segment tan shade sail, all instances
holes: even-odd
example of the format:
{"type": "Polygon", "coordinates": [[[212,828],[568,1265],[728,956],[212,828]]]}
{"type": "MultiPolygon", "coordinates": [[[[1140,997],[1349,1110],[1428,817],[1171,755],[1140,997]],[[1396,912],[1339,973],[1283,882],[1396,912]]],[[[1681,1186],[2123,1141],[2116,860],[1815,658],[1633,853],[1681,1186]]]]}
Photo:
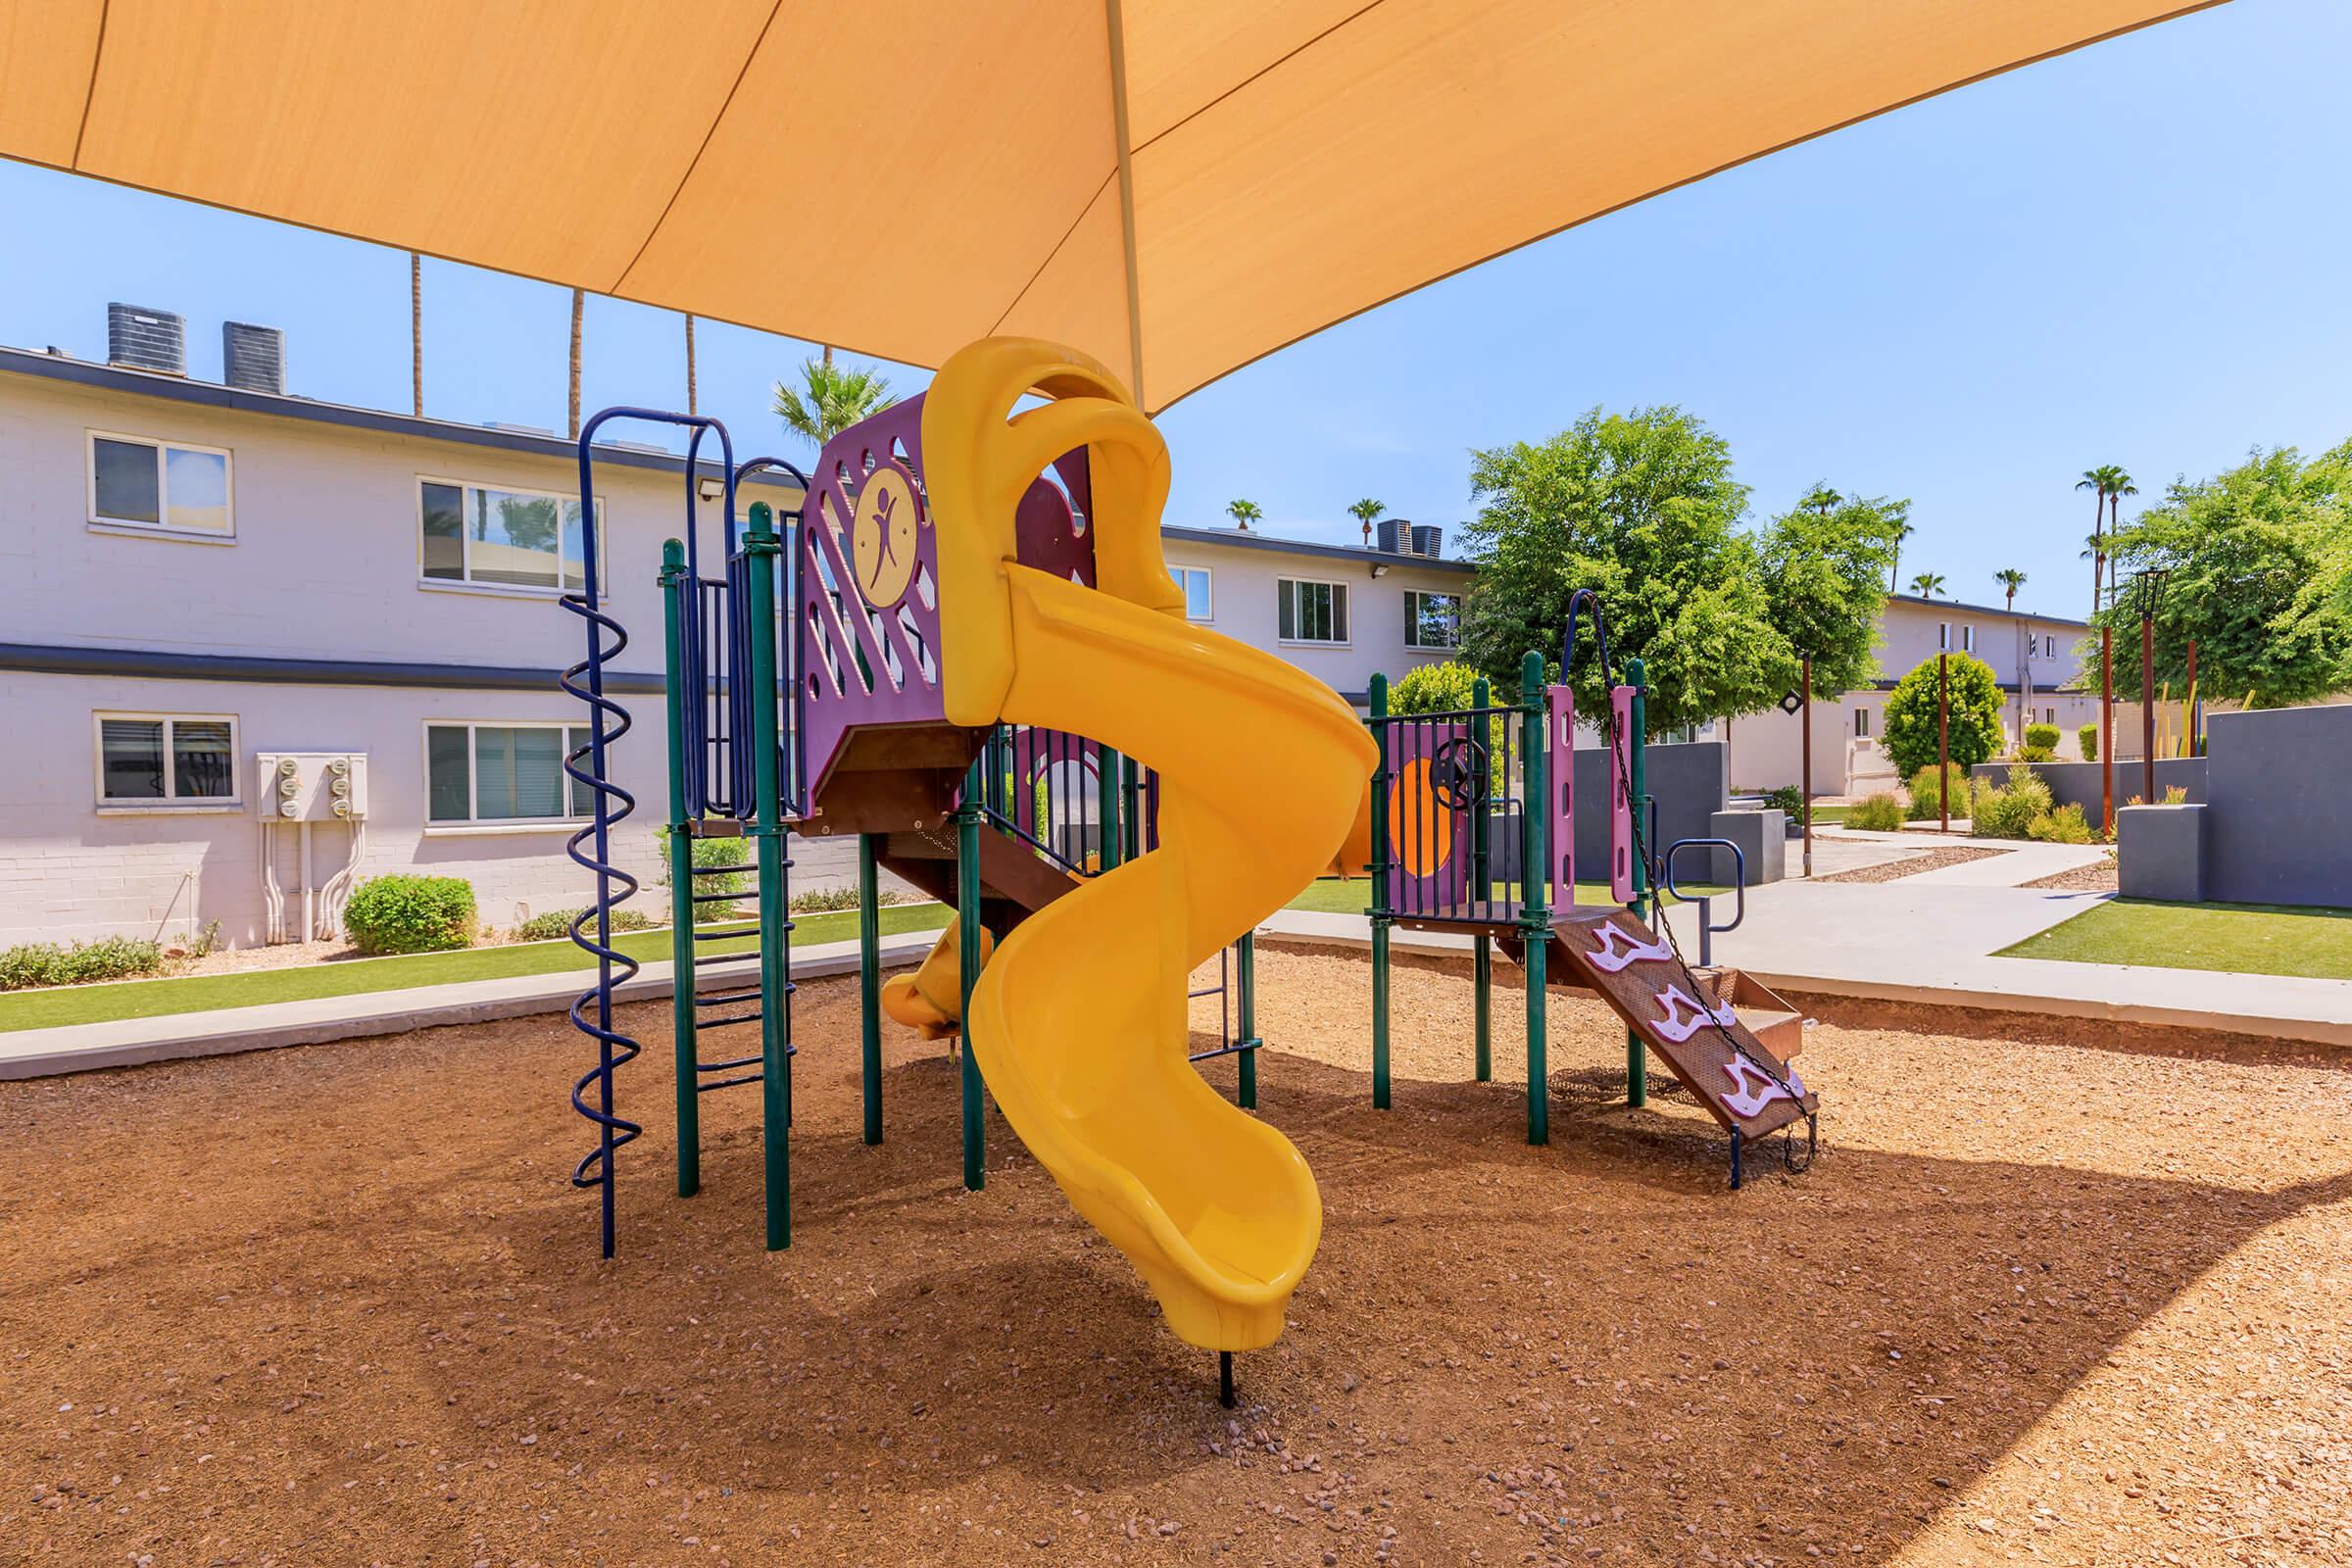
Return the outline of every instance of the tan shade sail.
{"type": "Polygon", "coordinates": [[[1330,322],[1532,239],[1778,147],[1966,81],[2202,6],[2154,0],[0,0],[0,154],[326,230],[926,366],[991,331],[1027,332],[1081,346],[1124,374],[1150,410],[1330,322]]]}

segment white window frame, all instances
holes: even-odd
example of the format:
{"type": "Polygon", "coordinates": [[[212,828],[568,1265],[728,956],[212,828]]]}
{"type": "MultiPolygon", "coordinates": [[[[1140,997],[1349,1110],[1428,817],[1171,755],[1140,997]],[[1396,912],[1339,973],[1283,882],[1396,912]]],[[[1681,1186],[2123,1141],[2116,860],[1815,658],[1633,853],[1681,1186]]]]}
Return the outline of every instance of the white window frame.
{"type": "Polygon", "coordinates": [[[1972,623],[1967,623],[1962,626],[1962,639],[1961,648],[1963,652],[1973,653],[1976,645],[1976,626],[1972,623]]]}
{"type": "MultiPolygon", "coordinates": [[[[574,591],[564,585],[564,562],[562,554],[564,533],[561,509],[578,497],[566,492],[542,490],[531,486],[418,472],[415,486],[415,533],[417,585],[421,590],[547,600],[574,591]],[[424,559],[423,489],[430,484],[469,490],[493,491],[537,499],[552,499],[559,503],[557,583],[552,586],[477,581],[471,578],[470,537],[465,526],[465,506],[461,501],[461,559],[464,575],[455,579],[426,576],[424,559]]],[[[608,514],[608,498],[600,493],[593,501],[602,562],[610,566],[609,529],[599,526],[608,514]]],[[[608,581],[599,586],[609,598],[612,584],[608,581]]]]}
{"type": "Polygon", "coordinates": [[[1866,738],[1870,737],[1871,710],[1865,707],[1857,707],[1853,713],[1854,735],[1858,738],[1866,738]]]}
{"type": "Polygon", "coordinates": [[[180,712],[101,710],[92,711],[91,728],[94,804],[104,813],[163,812],[167,813],[242,812],[245,805],[241,787],[244,779],[239,717],[233,713],[180,712]],[[107,721],[162,722],[164,798],[109,797],[106,792],[103,727],[107,721]],[[172,726],[177,721],[227,723],[231,791],[226,797],[177,796],[173,764],[172,726]]]}
{"type": "Polygon", "coordinates": [[[1338,607],[1349,595],[1349,585],[1345,582],[1327,579],[1278,577],[1276,581],[1278,596],[1276,631],[1278,644],[1291,647],[1344,649],[1352,647],[1352,606],[1349,602],[1344,612],[1338,607]],[[1281,596],[1292,595],[1292,622],[1295,633],[1302,621],[1294,592],[1298,586],[1317,586],[1329,588],[1334,594],[1335,620],[1345,613],[1348,621],[1348,636],[1336,639],[1321,639],[1280,635],[1281,596]]]}
{"type": "Polygon", "coordinates": [[[85,508],[87,527],[98,532],[167,537],[190,542],[232,544],[236,541],[236,518],[234,458],[232,449],[150,435],[86,427],[85,432],[85,508]],[[153,522],[105,516],[99,510],[96,486],[96,442],[102,440],[151,447],[157,456],[158,520],[153,522]],[[174,449],[195,454],[220,457],[223,461],[226,530],[220,531],[174,526],[171,521],[168,452],[174,449]]]}
{"type": "Polygon", "coordinates": [[[1214,596],[1213,573],[1210,567],[1186,564],[1174,564],[1169,567],[1170,575],[1175,578],[1180,591],[1185,591],[1184,573],[1199,573],[1202,580],[1204,595],[1208,602],[1207,612],[1198,616],[1191,614],[1189,591],[1185,595],[1187,619],[1196,623],[1208,623],[1214,620],[1214,596]]]}
{"type": "Polygon", "coordinates": [[[1938,651],[1950,651],[1950,622],[1941,620],[1938,624],[1938,651]]]}
{"type": "Polygon", "coordinates": [[[1408,650],[1417,652],[1451,653],[1459,650],[1460,616],[1464,595],[1440,590],[1407,588],[1403,590],[1405,601],[1405,645],[1408,650]],[[1426,644],[1416,640],[1420,629],[1420,618],[1410,601],[1416,598],[1446,598],[1453,605],[1453,639],[1450,643],[1426,644]]]}
{"type": "MultiPolygon", "coordinates": [[[[478,815],[478,754],[474,731],[480,728],[555,730],[560,733],[587,729],[587,723],[579,720],[434,717],[419,721],[419,766],[423,789],[425,837],[484,836],[513,833],[573,831],[593,818],[591,812],[551,817],[482,819],[478,815]],[[433,818],[430,731],[435,728],[462,728],[466,732],[467,816],[463,820],[433,818]]],[[[563,775],[563,798],[568,806],[574,786],[567,770],[563,775]]],[[[568,743],[563,750],[568,757],[568,743]]]]}

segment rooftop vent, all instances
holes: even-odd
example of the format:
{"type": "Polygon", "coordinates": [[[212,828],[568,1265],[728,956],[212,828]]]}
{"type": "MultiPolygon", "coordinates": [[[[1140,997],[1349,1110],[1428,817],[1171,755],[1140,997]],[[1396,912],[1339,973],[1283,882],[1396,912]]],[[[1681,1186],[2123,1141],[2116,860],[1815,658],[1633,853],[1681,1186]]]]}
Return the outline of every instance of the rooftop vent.
{"type": "Polygon", "coordinates": [[[1415,524],[1410,527],[1412,553],[1434,559],[1442,556],[1442,528],[1438,525],[1425,525],[1415,524]]]}
{"type": "Polygon", "coordinates": [[[114,366],[177,375],[185,375],[184,319],[180,315],[112,302],[108,307],[109,362],[114,366]]]}
{"type": "Polygon", "coordinates": [[[1412,525],[1408,519],[1383,516],[1376,521],[1376,545],[1381,552],[1396,554],[1412,554],[1412,525]]]}
{"type": "Polygon", "coordinates": [[[222,324],[222,381],[231,388],[282,396],[285,390],[284,334],[279,328],[226,320],[222,324]]]}

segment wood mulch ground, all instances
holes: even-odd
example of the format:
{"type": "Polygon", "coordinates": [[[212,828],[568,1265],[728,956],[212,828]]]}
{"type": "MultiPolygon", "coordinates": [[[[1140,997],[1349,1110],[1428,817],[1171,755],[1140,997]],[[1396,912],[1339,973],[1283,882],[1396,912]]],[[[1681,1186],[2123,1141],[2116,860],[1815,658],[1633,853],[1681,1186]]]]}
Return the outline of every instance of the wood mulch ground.
{"type": "Polygon", "coordinates": [[[2010,852],[1978,846],[1955,845],[1933,849],[1907,858],[1896,859],[1814,877],[1816,883],[1884,883],[2010,852]]]}
{"type": "Polygon", "coordinates": [[[2352,1056],[2313,1048],[1816,999],[1803,1075],[1825,1095],[1823,1153],[1802,1177],[1757,1148],[1745,1191],[1725,1192],[1722,1139],[1659,1069],[1650,1111],[1622,1108],[1623,1030],[1592,1002],[1551,999],[1552,1142],[1525,1144],[1517,971],[1497,966],[1494,1084],[1469,1083],[1472,1002],[1463,961],[1397,965],[1395,1108],[1369,1106],[1366,960],[1268,946],[1260,954],[1261,1112],[1299,1142],[1327,1205],[1321,1250],[1277,1347],[1242,1358],[1243,1410],[1215,1407],[1212,1359],[1170,1339],[1133,1274],[991,1115],[987,1191],[959,1187],[956,1085],[935,1048],[889,1030],[884,1146],[858,1141],[856,983],[819,979],[798,993],[793,1249],[761,1251],[754,1092],[708,1097],[703,1195],[674,1197],[665,1004],[623,1009],[648,1055],[622,1071],[623,1106],[649,1126],[619,1161],[620,1257],[596,1259],[593,1199],[566,1184],[587,1134],[563,1098],[587,1054],[559,1017],[0,1086],[12,1204],[0,1250],[0,1563],[421,1565],[1861,1563],[2344,1564],[2352,1543],[2352,1056]]]}
{"type": "Polygon", "coordinates": [[[2119,890],[2119,876],[2116,858],[2111,850],[2101,860],[2027,882],[2023,886],[2034,889],[2081,892],[2114,892],[2119,890]]]}

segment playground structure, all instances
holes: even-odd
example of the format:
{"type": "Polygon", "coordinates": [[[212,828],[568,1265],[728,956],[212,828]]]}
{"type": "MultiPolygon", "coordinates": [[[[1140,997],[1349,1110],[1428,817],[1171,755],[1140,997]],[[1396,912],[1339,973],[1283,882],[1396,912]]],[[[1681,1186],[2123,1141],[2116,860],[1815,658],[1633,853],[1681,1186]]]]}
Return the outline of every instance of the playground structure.
{"type": "MultiPolygon", "coordinates": [[[[791,1004],[788,833],[858,836],[860,865],[864,1138],[882,1139],[880,1018],[884,1010],[934,1035],[961,1032],[964,1184],[984,1184],[982,1088],[1078,1209],[1137,1265],[1181,1339],[1218,1351],[1228,1399],[1232,1352],[1270,1344],[1320,1235],[1320,1199],[1289,1140],[1222,1101],[1190,1066],[1200,1054],[1239,1054],[1239,1099],[1254,1102],[1251,928],[1329,859],[1371,766],[1371,743],[1338,696],[1290,664],[1190,625],[1157,550],[1168,466],[1156,431],[1093,361],[1027,339],[991,339],[952,358],[929,390],[836,436],[821,452],[797,515],[757,505],[738,527],[734,490],[745,473],[716,422],[636,409],[607,410],[581,432],[582,493],[592,493],[589,439],[608,419],[654,419],[689,428],[689,518],[700,444],[715,433],[724,466],[721,572],[707,574],[696,528],[663,546],[677,1103],[680,1195],[700,1189],[700,1095],[760,1085],[769,1248],[790,1246],[791,1004]],[[955,906],[956,917],[919,971],[880,982],[876,884],[883,867],[955,906]],[[694,843],[737,835],[753,841],[758,912],[751,926],[682,917],[742,895],[704,888],[694,843]],[[1210,993],[1238,1005],[1238,1027],[1205,1054],[1189,1050],[1189,1002],[1210,993]],[[1272,799],[1227,758],[1281,754],[1290,776],[1272,799]],[[1194,992],[1187,977],[1218,956],[1221,983],[1194,992]],[[1014,416],[1032,391],[1053,401],[1014,416]]],[[[598,883],[573,938],[598,958],[598,978],[571,1009],[599,1055],[572,1095],[599,1134],[573,1180],[600,1193],[603,1248],[613,1251],[613,1157],[641,1129],[616,1112],[614,1074],[640,1048],[614,1026],[612,989],[636,969],[610,942],[612,908],[637,888],[610,859],[611,826],[635,804],[605,779],[607,754],[630,723],[602,682],[626,634],[602,609],[593,546],[581,593],[564,601],[589,623],[589,657],[564,676],[597,718],[566,769],[592,791],[593,817],[569,848],[598,883]]]]}
{"type": "Polygon", "coordinates": [[[1583,589],[1572,598],[1557,683],[1545,686],[1544,656],[1530,651],[1522,661],[1519,701],[1496,704],[1482,677],[1467,710],[1398,715],[1388,712],[1386,677],[1373,677],[1370,725],[1381,759],[1368,797],[1372,943],[1372,1098],[1377,1108],[1392,1104],[1389,1000],[1392,932],[1398,927],[1471,936],[1476,1079],[1492,1080],[1491,999],[1494,951],[1520,963],[1525,983],[1529,1143],[1548,1142],[1545,992],[1583,988],[1627,1023],[1627,1104],[1645,1104],[1647,1053],[1654,1052],[1729,1135],[1730,1185],[1740,1187],[1746,1143],[1788,1129],[1787,1159],[1797,1170],[1792,1124],[1807,1124],[1806,1164],[1817,1147],[1818,1100],[1789,1063],[1802,1046],[1803,1018],[1753,977],[1710,966],[1712,937],[1744,919],[1744,857],[1728,839],[1683,838],[1653,854],[1658,834],[1644,784],[1644,672],[1637,658],[1616,677],[1596,597],[1583,589]],[[1596,716],[1608,756],[1608,905],[1581,905],[1576,886],[1574,764],[1576,714],[1571,689],[1580,608],[1592,611],[1592,639],[1605,696],[1596,716]],[[1697,899],[1702,963],[1690,965],[1660,911],[1659,891],[1676,895],[1675,860],[1689,849],[1730,853],[1740,912],[1725,926],[1712,923],[1712,897],[1697,899]]]}

